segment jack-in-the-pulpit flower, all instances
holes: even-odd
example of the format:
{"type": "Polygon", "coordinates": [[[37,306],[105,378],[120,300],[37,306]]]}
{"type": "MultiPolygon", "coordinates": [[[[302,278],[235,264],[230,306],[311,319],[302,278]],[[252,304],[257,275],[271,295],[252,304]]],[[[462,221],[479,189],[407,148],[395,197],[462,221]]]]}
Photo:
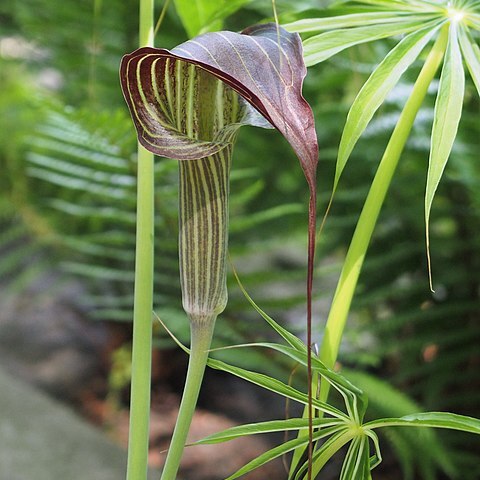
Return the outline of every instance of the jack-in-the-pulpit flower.
{"type": "Polygon", "coordinates": [[[180,160],[180,235],[181,275],[184,306],[192,321],[205,321],[223,310],[226,300],[225,277],[225,259],[228,219],[228,175],[236,132],[241,125],[274,126],[287,138],[299,158],[313,196],[315,195],[315,174],[318,152],[313,116],[310,107],[301,95],[302,82],[306,72],[302,57],[301,42],[297,34],[291,34],[272,24],[251,27],[240,34],[229,32],[208,33],[187,42],[170,51],[162,49],[142,48],[123,58],[121,69],[122,88],[142,145],[155,154],[180,160]]]}
{"type": "MultiPolygon", "coordinates": [[[[301,41],[298,35],[289,33],[277,25],[268,24],[250,27],[241,33],[223,32],[207,33],[184,43],[170,51],[165,49],[141,48],[123,57],[120,71],[122,88],[141,143],[146,149],[158,155],[179,160],[180,194],[179,236],[180,266],[183,306],[190,319],[192,328],[191,363],[205,362],[216,317],[225,307],[227,299],[226,280],[226,265],[228,230],[229,173],[234,142],[239,126],[246,125],[277,128],[288,140],[298,157],[310,190],[309,219],[309,267],[307,288],[310,305],[314,249],[316,178],[318,147],[312,111],[301,92],[306,70],[303,62],[301,41]],[[193,358],[201,347],[203,358],[193,358]]],[[[167,458],[163,479],[175,478],[176,469],[167,458]]],[[[184,444],[189,425],[177,428],[182,431],[171,441],[184,444]]],[[[199,386],[196,394],[184,394],[194,403],[199,386]]],[[[193,376],[203,376],[203,370],[193,376]]]]}

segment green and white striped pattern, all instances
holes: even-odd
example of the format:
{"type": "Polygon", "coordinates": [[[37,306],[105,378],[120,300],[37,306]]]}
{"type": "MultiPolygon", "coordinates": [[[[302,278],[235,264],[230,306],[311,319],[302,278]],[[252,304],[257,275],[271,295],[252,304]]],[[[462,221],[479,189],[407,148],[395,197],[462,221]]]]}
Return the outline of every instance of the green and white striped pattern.
{"type": "Polygon", "coordinates": [[[228,240],[228,212],[229,176],[232,147],[227,147],[218,154],[194,161],[180,161],[180,236],[179,240],[180,256],[180,270],[184,309],[192,322],[204,322],[213,321],[225,308],[227,301],[226,272],[226,256],[228,240]]]}

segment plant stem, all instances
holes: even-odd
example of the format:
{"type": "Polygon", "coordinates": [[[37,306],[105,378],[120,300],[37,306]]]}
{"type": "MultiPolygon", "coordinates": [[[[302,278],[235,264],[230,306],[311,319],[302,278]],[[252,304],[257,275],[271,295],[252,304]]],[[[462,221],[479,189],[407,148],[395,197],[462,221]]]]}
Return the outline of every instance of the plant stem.
{"type": "MultiPolygon", "coordinates": [[[[328,367],[332,369],[336,361],[342,337],[351,303],[365,256],[384,200],[400,157],[410,133],[416,116],[425,97],[429,86],[441,64],[448,40],[448,25],[445,25],[431,50],[419,75],[409,98],[405,105],[387,146],[378,168],[360,216],[346,256],[330,310],[326,325],[320,353],[320,360],[328,367]]],[[[319,400],[326,401],[329,390],[329,384],[323,380],[319,400]]]]}
{"type": "Polygon", "coordinates": [[[162,474],[161,480],[175,480],[191,423],[195,409],[207,361],[215,324],[215,318],[211,318],[204,323],[191,322],[191,348],[187,375],[177,421],[168,453],[162,474]]]}
{"type": "Polygon", "coordinates": [[[139,480],[146,479],[148,451],[151,371],[152,323],[153,293],[153,160],[153,156],[140,146],[138,153],[137,234],[133,330],[131,395],[129,440],[127,474],[127,480],[139,480]]]}
{"type": "MultiPolygon", "coordinates": [[[[154,155],[138,145],[137,200],[137,219],[134,298],[132,355],[132,370],[130,416],[127,469],[126,480],[143,480],[147,479],[151,374],[152,325],[153,291],[154,241],[154,155]]],[[[153,45],[153,0],[140,0],[140,27],[139,32],[140,46],[153,45]]]]}

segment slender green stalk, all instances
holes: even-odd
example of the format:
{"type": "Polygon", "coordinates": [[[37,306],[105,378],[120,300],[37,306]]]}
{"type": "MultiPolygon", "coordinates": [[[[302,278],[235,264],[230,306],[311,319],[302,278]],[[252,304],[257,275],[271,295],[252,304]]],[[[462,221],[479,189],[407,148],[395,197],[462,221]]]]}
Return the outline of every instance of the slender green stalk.
{"type": "Polygon", "coordinates": [[[191,348],[187,375],[177,421],[161,478],[163,480],[175,480],[179,466],[196,405],[205,369],[214,328],[215,322],[215,318],[209,320],[204,324],[192,323],[191,330],[191,348]]]}
{"type": "MultiPolygon", "coordinates": [[[[137,220],[134,299],[131,392],[129,438],[128,447],[127,480],[143,480],[147,479],[151,377],[152,321],[153,293],[154,239],[154,158],[152,154],[139,145],[138,150],[137,199],[137,220]]],[[[153,45],[153,0],[140,0],[140,46],[153,45]]]]}
{"type": "MultiPolygon", "coordinates": [[[[365,256],[384,200],[400,157],[410,133],[417,113],[425,97],[429,86],[441,64],[448,40],[448,24],[441,31],[439,36],[428,56],[388,143],[372,184],[360,216],[346,256],[330,310],[320,351],[320,359],[327,367],[332,368],[336,361],[343,333],[351,303],[365,256]]],[[[329,387],[328,383],[323,381],[320,393],[320,400],[324,401],[328,398],[329,387]]]]}

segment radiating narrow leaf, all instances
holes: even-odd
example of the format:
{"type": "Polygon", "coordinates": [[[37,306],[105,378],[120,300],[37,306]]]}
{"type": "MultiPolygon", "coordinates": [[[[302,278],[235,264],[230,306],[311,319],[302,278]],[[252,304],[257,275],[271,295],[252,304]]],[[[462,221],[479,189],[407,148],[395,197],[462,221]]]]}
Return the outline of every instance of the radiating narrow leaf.
{"type": "MultiPolygon", "coordinates": [[[[291,418],[289,419],[279,420],[256,423],[248,424],[232,427],[223,431],[210,435],[194,443],[193,445],[222,443],[242,436],[268,433],[281,432],[293,430],[308,429],[308,419],[304,418],[291,418]]],[[[331,418],[315,418],[313,421],[313,426],[325,428],[339,425],[339,421],[331,418]]]]}
{"type": "Polygon", "coordinates": [[[432,14],[416,14],[412,15],[410,12],[398,11],[393,10],[386,12],[376,12],[356,13],[330,17],[314,18],[309,18],[303,19],[287,24],[282,25],[287,31],[300,33],[313,32],[317,32],[338,29],[348,28],[371,25],[384,24],[391,24],[408,21],[427,21],[432,18],[432,14]]]}
{"type": "Polygon", "coordinates": [[[358,478],[358,470],[357,466],[359,452],[361,443],[361,439],[355,437],[350,444],[343,462],[342,467],[340,474],[339,480],[349,480],[354,478],[358,478]],[[354,475],[357,474],[357,476],[354,475]]]}
{"type": "Polygon", "coordinates": [[[374,431],[370,430],[368,430],[367,432],[366,430],[366,435],[371,439],[374,446],[374,455],[371,457],[370,462],[370,468],[373,469],[381,463],[383,459],[382,458],[379,441],[378,437],[374,431]]]}
{"type": "Polygon", "coordinates": [[[415,21],[403,21],[393,24],[384,24],[369,26],[364,26],[347,29],[342,29],[331,31],[314,36],[304,41],[304,52],[305,62],[307,66],[311,66],[321,62],[349,47],[359,44],[393,36],[410,32],[423,26],[423,22],[415,21]]]}
{"type": "Polygon", "coordinates": [[[260,308],[250,296],[244,287],[234,267],[233,272],[237,282],[243,294],[248,301],[251,305],[264,319],[286,342],[290,344],[290,346],[299,351],[306,352],[306,346],[301,340],[286,329],[281,326],[260,308]]]}
{"type": "Polygon", "coordinates": [[[362,451],[363,458],[362,458],[360,467],[361,471],[360,470],[362,480],[372,480],[371,470],[373,469],[372,464],[376,463],[376,456],[370,457],[370,445],[368,437],[363,437],[364,447],[362,451]]]}
{"type": "MultiPolygon", "coordinates": [[[[339,374],[327,368],[317,357],[312,357],[312,368],[317,371],[339,389],[349,394],[360,397],[363,397],[363,392],[352,384],[345,378],[339,374]]],[[[256,343],[252,345],[273,349],[289,357],[299,363],[305,365],[307,364],[307,355],[305,351],[301,351],[290,347],[278,344],[265,342],[263,343],[256,343]]]]}
{"type": "MultiPolygon", "coordinates": [[[[212,368],[224,371],[246,380],[285,397],[298,402],[304,405],[308,404],[308,399],[307,395],[276,379],[257,372],[253,372],[237,367],[232,366],[218,360],[212,359],[208,359],[208,365],[212,368]]],[[[345,414],[339,410],[323,402],[313,399],[313,407],[325,413],[338,418],[347,418],[345,414]]]]}
{"type": "Polygon", "coordinates": [[[480,96],[480,49],[476,42],[472,39],[468,32],[463,28],[459,28],[459,36],[460,44],[465,61],[473,81],[476,87],[480,96]]]}
{"type": "MultiPolygon", "coordinates": [[[[340,394],[344,399],[348,417],[352,420],[358,423],[362,422],[368,403],[367,397],[358,389],[341,375],[325,367],[321,361],[316,357],[312,356],[311,361],[311,366],[314,372],[318,373],[330,383],[340,394]]],[[[289,357],[304,366],[308,366],[307,355],[305,349],[298,349],[278,344],[262,342],[252,344],[238,345],[229,348],[258,347],[270,348],[277,351],[289,357]]]]}
{"type": "Polygon", "coordinates": [[[434,1],[422,0],[387,0],[389,1],[381,0],[362,0],[361,3],[375,6],[382,8],[394,8],[403,10],[413,12],[419,11],[424,12],[430,7],[430,11],[442,11],[442,6],[434,1]]]}
{"type": "Polygon", "coordinates": [[[468,22],[474,29],[479,30],[480,30],[480,14],[471,12],[469,12],[468,15],[468,22]]]}
{"type": "MultiPolygon", "coordinates": [[[[286,454],[300,447],[305,447],[308,442],[308,437],[300,437],[288,441],[262,454],[247,464],[225,480],[233,480],[242,476],[274,459],[286,454]]],[[[314,433],[313,438],[314,441],[319,440],[329,435],[334,435],[335,438],[342,435],[345,429],[344,427],[330,427],[314,433]]]]}
{"type": "MultiPolygon", "coordinates": [[[[316,478],[320,471],[331,457],[341,448],[352,439],[353,435],[350,429],[345,429],[342,431],[338,431],[325,441],[321,446],[321,447],[314,451],[313,459],[312,478],[316,478]]],[[[308,476],[307,471],[308,465],[307,461],[299,470],[295,476],[295,480],[300,479],[307,480],[308,476]]]]}
{"type": "Polygon", "coordinates": [[[368,480],[370,473],[370,467],[369,448],[368,437],[363,436],[361,437],[356,437],[352,440],[343,463],[339,480],[349,480],[353,479],[364,480],[368,480]]]}
{"type": "Polygon", "coordinates": [[[364,85],[355,99],[348,114],[346,124],[343,131],[338,154],[334,184],[334,191],[342,172],[356,143],[367,126],[374,114],[382,104],[388,94],[397,83],[402,75],[418,56],[422,50],[440,26],[442,22],[434,21],[424,28],[405,37],[385,58],[375,70],[364,85]]]}
{"type": "Polygon", "coordinates": [[[434,112],[434,119],[431,138],[431,145],[425,199],[425,215],[426,231],[427,253],[429,252],[429,225],[430,213],[434,196],[449,157],[456,136],[461,115],[464,92],[465,81],[463,65],[457,35],[457,23],[451,22],[448,45],[440,80],[434,112]]]}
{"type": "MultiPolygon", "coordinates": [[[[447,451],[440,443],[435,432],[426,430],[420,432],[400,430],[394,431],[387,437],[393,449],[403,465],[402,470],[407,471],[411,462],[415,463],[412,457],[417,455],[423,459],[425,465],[435,458],[435,463],[447,472],[452,472],[452,464],[447,451]]],[[[385,382],[371,375],[356,371],[347,370],[343,374],[364,391],[369,399],[369,403],[379,416],[400,417],[419,411],[419,406],[400,391],[396,390],[385,382]]],[[[371,436],[374,445],[379,441],[371,436]]],[[[381,454],[378,446],[377,456],[381,454]]],[[[405,478],[409,476],[405,472],[405,478]]]]}
{"type": "Polygon", "coordinates": [[[372,429],[376,428],[396,426],[428,427],[452,429],[476,434],[480,434],[480,420],[475,418],[446,412],[428,412],[408,415],[398,418],[387,418],[377,420],[364,424],[364,428],[372,429]]]}

